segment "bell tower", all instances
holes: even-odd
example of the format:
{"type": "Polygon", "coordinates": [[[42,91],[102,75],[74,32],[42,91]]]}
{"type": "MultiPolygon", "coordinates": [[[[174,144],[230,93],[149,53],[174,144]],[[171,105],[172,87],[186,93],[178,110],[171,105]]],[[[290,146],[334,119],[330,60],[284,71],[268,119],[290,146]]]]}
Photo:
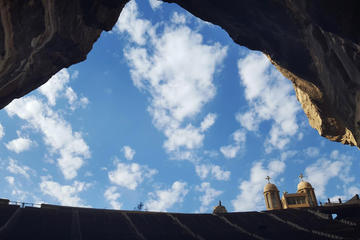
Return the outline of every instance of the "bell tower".
{"type": "Polygon", "coordinates": [[[264,193],[265,202],[267,210],[269,210],[282,209],[282,205],[280,200],[279,191],[276,186],[276,185],[271,183],[270,180],[271,179],[268,175],[265,179],[269,182],[264,186],[264,193]]]}
{"type": "Polygon", "coordinates": [[[297,193],[304,193],[306,196],[306,198],[310,206],[318,206],[316,196],[314,190],[314,189],[310,183],[303,180],[303,174],[300,174],[299,179],[300,177],[300,181],[297,187],[297,193]]]}

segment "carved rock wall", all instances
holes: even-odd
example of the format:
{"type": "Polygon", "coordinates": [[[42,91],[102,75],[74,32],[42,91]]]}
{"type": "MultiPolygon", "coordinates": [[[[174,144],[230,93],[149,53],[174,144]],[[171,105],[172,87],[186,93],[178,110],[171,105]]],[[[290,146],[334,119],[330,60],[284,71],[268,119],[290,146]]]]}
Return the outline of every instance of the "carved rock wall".
{"type": "MultiPolygon", "coordinates": [[[[292,81],[297,96],[311,124],[321,135],[331,140],[353,145],[360,146],[360,16],[360,0],[300,0],[163,0],[172,3],[176,3],[196,16],[220,26],[230,35],[235,42],[248,48],[264,52],[284,75],[292,81]]],[[[121,10],[128,0],[0,0],[0,108],[6,106],[11,100],[22,96],[46,82],[51,76],[61,69],[84,60],[103,29],[110,30],[115,23],[121,10]]]]}

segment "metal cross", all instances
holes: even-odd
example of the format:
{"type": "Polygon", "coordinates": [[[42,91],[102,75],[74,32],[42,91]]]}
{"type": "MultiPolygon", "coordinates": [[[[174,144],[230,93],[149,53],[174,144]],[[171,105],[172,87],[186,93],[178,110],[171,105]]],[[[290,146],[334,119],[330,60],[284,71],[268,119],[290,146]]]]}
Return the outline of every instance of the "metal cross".
{"type": "Polygon", "coordinates": [[[302,172],[299,176],[299,177],[301,180],[302,182],[304,177],[303,175],[302,172]]]}
{"type": "Polygon", "coordinates": [[[270,179],[271,179],[268,175],[265,179],[269,182],[267,183],[270,183],[270,179]]]}

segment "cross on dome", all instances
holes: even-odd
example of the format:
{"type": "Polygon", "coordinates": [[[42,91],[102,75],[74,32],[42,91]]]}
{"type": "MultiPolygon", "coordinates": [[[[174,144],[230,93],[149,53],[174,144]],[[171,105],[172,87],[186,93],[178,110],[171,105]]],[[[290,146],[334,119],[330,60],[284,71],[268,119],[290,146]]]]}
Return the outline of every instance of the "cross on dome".
{"type": "Polygon", "coordinates": [[[304,175],[301,173],[299,176],[300,180],[303,181],[304,175]]]}
{"type": "Polygon", "coordinates": [[[270,182],[271,177],[268,176],[265,178],[268,182],[269,184],[270,182]]]}

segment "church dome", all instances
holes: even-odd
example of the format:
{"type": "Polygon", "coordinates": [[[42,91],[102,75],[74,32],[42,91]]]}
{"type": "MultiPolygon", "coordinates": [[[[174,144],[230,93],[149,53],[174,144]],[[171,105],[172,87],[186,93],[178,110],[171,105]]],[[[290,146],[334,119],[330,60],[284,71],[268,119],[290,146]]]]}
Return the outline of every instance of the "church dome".
{"type": "Polygon", "coordinates": [[[266,184],[264,188],[264,192],[273,191],[278,191],[278,190],[275,184],[269,183],[267,184],[266,184]]]}
{"type": "Polygon", "coordinates": [[[214,206],[213,213],[214,214],[228,213],[227,212],[227,211],[225,207],[226,206],[221,205],[221,201],[219,201],[219,205],[215,207],[214,206]]]}
{"type": "Polygon", "coordinates": [[[309,182],[303,181],[302,181],[298,184],[297,189],[298,191],[303,189],[312,188],[312,186],[309,182]]]}

